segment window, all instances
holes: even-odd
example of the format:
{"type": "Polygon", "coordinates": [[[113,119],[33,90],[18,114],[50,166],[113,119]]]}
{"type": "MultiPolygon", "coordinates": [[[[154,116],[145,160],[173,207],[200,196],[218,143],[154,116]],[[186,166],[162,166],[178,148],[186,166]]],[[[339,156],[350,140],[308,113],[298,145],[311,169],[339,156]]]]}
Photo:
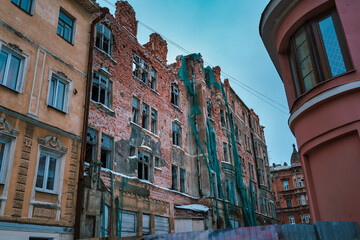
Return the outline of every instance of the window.
{"type": "Polygon", "coordinates": [[[249,174],[251,179],[254,179],[254,177],[253,174],[254,176],[253,170],[254,172],[253,167],[253,165],[249,163],[248,162],[249,174]]]}
{"type": "Polygon", "coordinates": [[[149,177],[150,163],[150,159],[151,161],[152,157],[153,156],[146,152],[138,151],[138,177],[139,179],[150,180],[149,177]]]}
{"type": "Polygon", "coordinates": [[[224,142],[223,144],[223,148],[224,160],[226,162],[228,162],[227,149],[227,143],[224,142]]]}
{"type": "Polygon", "coordinates": [[[310,222],[309,218],[310,220],[309,216],[310,215],[306,213],[305,215],[304,213],[305,223],[309,223],[310,222]]]}
{"type": "Polygon", "coordinates": [[[297,196],[298,206],[301,206],[301,200],[300,196],[297,196]]]}
{"type": "Polygon", "coordinates": [[[179,107],[179,91],[178,87],[174,84],[172,84],[171,87],[171,103],[176,106],[179,107]]]}
{"type": "Polygon", "coordinates": [[[137,124],[139,123],[139,104],[140,104],[138,99],[134,97],[133,96],[132,111],[132,122],[133,122],[137,124]]]}
{"type": "Polygon", "coordinates": [[[155,157],[155,167],[159,168],[160,166],[160,158],[159,157],[155,157]]]}
{"type": "Polygon", "coordinates": [[[306,205],[306,200],[304,195],[301,195],[301,201],[302,205],[306,205]]]}
{"type": "Polygon", "coordinates": [[[96,157],[97,139],[97,131],[91,128],[88,128],[87,133],[86,151],[85,162],[90,163],[92,161],[96,162],[96,157]]]}
{"type": "Polygon", "coordinates": [[[149,115],[149,106],[147,104],[143,103],[142,108],[142,127],[146,129],[148,129],[149,115]]]}
{"type": "Polygon", "coordinates": [[[41,152],[40,155],[39,159],[37,175],[36,182],[36,190],[46,192],[55,193],[56,191],[56,182],[58,178],[57,176],[57,172],[59,159],[58,157],[49,153],[43,152],[41,152]]]}
{"type": "Polygon", "coordinates": [[[136,148],[134,146],[130,146],[129,152],[129,156],[135,156],[136,158],[136,148]]]}
{"type": "Polygon", "coordinates": [[[109,235],[109,231],[110,213],[110,208],[106,205],[102,205],[104,206],[102,210],[103,210],[103,212],[101,216],[101,222],[102,226],[100,227],[105,231],[101,234],[102,236],[103,237],[108,237],[109,235]]]}
{"type": "Polygon", "coordinates": [[[133,76],[134,76],[139,79],[144,83],[147,85],[148,83],[148,74],[149,68],[147,63],[142,59],[134,53],[133,54],[133,76]]]}
{"type": "Polygon", "coordinates": [[[231,103],[231,105],[234,112],[235,110],[235,105],[233,100],[231,103]]]}
{"type": "Polygon", "coordinates": [[[6,171],[6,154],[7,144],[4,142],[0,140],[0,183],[3,183],[4,176],[6,171]]]}
{"type": "Polygon", "coordinates": [[[295,224],[295,220],[294,216],[289,216],[289,223],[291,224],[295,224]]]}
{"type": "Polygon", "coordinates": [[[246,123],[245,114],[246,113],[242,112],[242,117],[244,124],[246,123]]]}
{"type": "Polygon", "coordinates": [[[111,102],[112,86],[111,82],[108,78],[101,74],[97,72],[94,72],[93,77],[92,90],[92,94],[91,99],[96,102],[101,103],[107,106],[107,107],[111,107],[111,102]]]}
{"type": "Polygon", "coordinates": [[[72,16],[67,13],[62,9],[60,9],[58,22],[57,33],[60,36],[68,42],[71,43],[73,43],[74,28],[74,24],[75,20],[72,16]]]}
{"type": "Polygon", "coordinates": [[[66,112],[68,109],[68,99],[69,93],[68,95],[69,89],[69,83],[56,75],[52,73],[51,75],[50,88],[49,90],[48,105],[61,111],[66,112]]]}
{"type": "Polygon", "coordinates": [[[294,185],[296,189],[298,186],[296,177],[294,177],[293,179],[294,181],[294,185]]]}
{"type": "Polygon", "coordinates": [[[223,109],[220,109],[221,124],[222,127],[226,127],[226,125],[225,120],[224,113],[223,109]]]}
{"type": "Polygon", "coordinates": [[[289,188],[288,181],[283,181],[284,190],[289,190],[289,188]]]}
{"type": "Polygon", "coordinates": [[[177,166],[173,165],[172,166],[172,188],[173,190],[177,190],[177,186],[178,184],[177,182],[178,178],[177,180],[178,176],[177,178],[178,173],[177,166]]]}
{"type": "Polygon", "coordinates": [[[210,118],[214,117],[213,116],[212,113],[212,104],[210,99],[206,99],[207,112],[207,116],[210,118]]]}
{"type": "Polygon", "coordinates": [[[101,147],[100,160],[102,164],[102,167],[110,169],[112,168],[112,158],[113,146],[114,142],[113,138],[104,134],[102,134],[101,141],[101,147]]]}
{"type": "Polygon", "coordinates": [[[238,127],[239,126],[235,125],[235,131],[234,129],[235,133],[235,137],[236,141],[239,141],[239,136],[238,131],[239,133],[238,127]]]}
{"type": "Polygon", "coordinates": [[[18,92],[20,91],[22,75],[24,64],[24,57],[23,57],[15,52],[3,46],[1,47],[0,58],[0,84],[18,92]]]}
{"type": "Polygon", "coordinates": [[[306,92],[322,81],[329,79],[345,72],[351,69],[350,59],[338,16],[336,12],[333,12],[325,16],[310,21],[300,28],[293,36],[290,43],[290,65],[295,85],[296,92],[298,96],[301,94],[306,92]]]}
{"type": "Polygon", "coordinates": [[[157,134],[157,110],[156,110],[152,108],[151,111],[151,132],[155,134],[157,134]]]}
{"type": "Polygon", "coordinates": [[[155,91],[156,91],[157,85],[157,72],[156,70],[152,68],[151,73],[151,89],[155,91]]]}
{"type": "Polygon", "coordinates": [[[32,14],[33,10],[33,0],[11,0],[11,1],[22,9],[30,14],[32,14]]]}
{"type": "Polygon", "coordinates": [[[186,179],[186,170],[181,168],[180,169],[180,192],[181,192],[185,193],[186,179]]]}
{"type": "Polygon", "coordinates": [[[301,178],[298,178],[298,184],[299,188],[305,187],[303,185],[303,182],[301,178]]]}
{"type": "Polygon", "coordinates": [[[172,124],[172,131],[173,145],[177,146],[181,146],[181,128],[179,124],[174,122],[172,124]]]}
{"type": "Polygon", "coordinates": [[[292,207],[292,203],[291,198],[287,198],[286,201],[287,208],[288,207],[292,207]]]}
{"type": "Polygon", "coordinates": [[[112,52],[113,38],[110,30],[102,24],[98,23],[97,26],[96,41],[95,46],[110,55],[112,54],[112,52]]]}

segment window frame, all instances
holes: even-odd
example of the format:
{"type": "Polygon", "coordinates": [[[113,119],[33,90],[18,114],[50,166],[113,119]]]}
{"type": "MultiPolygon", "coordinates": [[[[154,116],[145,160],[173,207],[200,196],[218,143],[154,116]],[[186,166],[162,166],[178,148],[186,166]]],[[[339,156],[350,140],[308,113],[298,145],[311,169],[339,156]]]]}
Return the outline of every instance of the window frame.
{"type": "Polygon", "coordinates": [[[20,59],[20,63],[18,73],[17,80],[15,88],[8,87],[7,85],[3,84],[6,75],[6,79],[8,76],[10,65],[9,67],[10,60],[9,56],[8,58],[5,65],[4,76],[2,81],[0,85],[1,86],[19,93],[23,93],[28,65],[29,59],[29,55],[23,52],[21,52],[17,49],[13,47],[9,44],[3,43],[5,42],[0,41],[0,54],[2,50],[8,54],[14,55],[18,58],[20,59]]]}
{"type": "Polygon", "coordinates": [[[179,172],[180,188],[180,192],[185,193],[186,189],[186,170],[184,168],[180,168],[179,166],[179,172]]]}
{"type": "Polygon", "coordinates": [[[177,122],[173,121],[172,124],[172,142],[174,146],[182,147],[181,146],[182,142],[181,139],[182,131],[181,124],[180,124],[177,122]],[[175,125],[178,128],[178,132],[177,130],[176,132],[177,129],[174,128],[175,125]]]}
{"type": "Polygon", "coordinates": [[[91,95],[90,99],[94,102],[101,104],[107,107],[108,108],[112,108],[112,92],[113,86],[112,88],[113,83],[109,76],[106,75],[99,71],[93,71],[92,82],[91,91],[91,95]],[[94,90],[94,86],[97,86],[98,90],[97,100],[94,100],[93,97],[94,90]],[[101,101],[101,90],[104,89],[105,91],[105,101],[103,104],[101,101]],[[94,81],[95,77],[95,75],[98,75],[98,82],[94,81]],[[102,83],[102,80],[107,82],[105,83],[107,84],[102,83]]]}
{"type": "Polygon", "coordinates": [[[71,97],[72,87],[72,80],[71,80],[66,77],[60,76],[55,70],[51,69],[50,70],[48,81],[48,86],[47,103],[46,101],[47,106],[67,114],[69,113],[71,97]],[[64,96],[63,103],[63,109],[58,108],[51,103],[52,100],[50,98],[52,89],[51,89],[53,78],[57,81],[56,88],[56,92],[53,96],[53,100],[57,100],[57,96],[58,82],[61,82],[65,84],[64,96]]]}
{"type": "Polygon", "coordinates": [[[137,159],[138,165],[138,170],[137,175],[138,173],[138,178],[141,179],[149,181],[151,181],[150,175],[151,171],[152,161],[153,155],[150,153],[145,151],[139,150],[138,151],[138,155],[137,159]],[[148,162],[145,161],[145,156],[148,156],[149,158],[148,162]],[[140,173],[139,169],[141,165],[141,171],[142,175],[140,178],[140,173]],[[145,173],[146,171],[146,175],[145,173]],[[147,179],[146,177],[147,175],[147,179]]]}
{"type": "Polygon", "coordinates": [[[289,218],[289,223],[292,224],[296,224],[295,221],[295,220],[294,216],[290,215],[289,218]]]}
{"type": "Polygon", "coordinates": [[[150,115],[151,113],[150,119],[151,117],[150,124],[150,130],[153,134],[157,135],[157,131],[158,119],[158,111],[156,109],[152,108],[151,107],[151,111],[150,115]]]}
{"type": "Polygon", "coordinates": [[[132,114],[131,121],[136,124],[139,124],[140,114],[140,99],[134,96],[132,98],[132,114]],[[137,109],[134,105],[134,100],[136,100],[138,107],[137,105],[137,109]]]}
{"type": "Polygon", "coordinates": [[[157,88],[157,72],[152,66],[151,71],[151,79],[150,88],[154,91],[156,92],[157,88]]]}
{"type": "Polygon", "coordinates": [[[208,98],[207,97],[206,102],[207,114],[208,118],[213,119],[213,112],[212,112],[213,110],[212,103],[210,99],[208,98]]]}
{"type": "Polygon", "coordinates": [[[176,165],[172,164],[171,169],[172,182],[172,186],[171,189],[177,191],[178,189],[178,167],[176,165]]]}
{"type": "Polygon", "coordinates": [[[103,133],[101,133],[100,152],[100,162],[102,162],[102,158],[101,160],[102,155],[102,151],[106,151],[106,166],[104,166],[102,165],[103,168],[112,169],[113,165],[114,144],[114,138],[111,136],[107,134],[103,133]],[[106,138],[108,138],[110,142],[110,147],[103,145],[104,140],[102,140],[106,138]]]}
{"type": "Polygon", "coordinates": [[[141,111],[142,113],[141,120],[142,118],[141,127],[147,130],[149,129],[149,116],[151,113],[150,114],[150,109],[149,105],[143,102],[142,105],[142,111],[141,111]]]}
{"type": "Polygon", "coordinates": [[[74,45],[75,35],[76,22],[76,18],[62,7],[60,7],[58,18],[58,23],[56,32],[58,36],[59,36],[67,42],[73,45],[74,45]],[[65,26],[70,26],[63,20],[62,20],[60,16],[60,12],[61,13],[71,21],[72,21],[71,30],[70,40],[67,40],[64,35],[65,35],[65,26]],[[63,31],[62,35],[58,33],[59,26],[60,22],[60,19],[61,21],[61,22],[64,26],[63,27],[63,31]]]}
{"type": "Polygon", "coordinates": [[[171,103],[172,105],[178,107],[179,109],[180,105],[180,90],[178,85],[174,83],[172,83],[171,86],[171,103]]]}
{"type": "Polygon", "coordinates": [[[99,23],[98,23],[96,27],[96,32],[95,47],[99,49],[104,52],[110,56],[112,56],[113,46],[113,36],[112,32],[105,24],[99,23]],[[107,39],[109,43],[108,46],[108,51],[105,51],[104,48],[104,39],[107,39]],[[108,32],[109,30],[110,35],[108,36],[106,36],[105,31],[106,28],[108,32]],[[101,28],[101,31],[99,31],[99,28],[101,28]],[[99,46],[97,46],[98,44],[99,42],[99,46]],[[99,41],[98,39],[99,37],[99,41]]]}
{"type": "Polygon", "coordinates": [[[147,86],[148,86],[149,80],[149,64],[138,55],[134,52],[133,51],[132,70],[132,76],[136,78],[141,81],[141,82],[147,86]],[[134,60],[137,58],[140,60],[138,62],[134,60]],[[138,69],[137,74],[134,73],[136,69],[137,71],[138,69]],[[135,70],[134,67],[134,66],[136,66],[135,70]],[[145,75],[144,73],[145,71],[145,75]]]}
{"type": "Polygon", "coordinates": [[[61,155],[56,153],[52,151],[48,151],[45,149],[41,149],[39,152],[38,158],[37,159],[36,176],[34,180],[35,184],[35,191],[39,192],[43,192],[47,193],[56,194],[58,193],[59,180],[61,180],[60,176],[59,178],[61,163],[62,159],[61,160],[61,155]],[[54,188],[51,190],[46,188],[46,187],[48,180],[49,162],[49,158],[53,156],[56,160],[55,172],[54,181],[54,188]],[[38,175],[39,174],[40,160],[41,155],[45,155],[46,157],[45,167],[44,172],[43,178],[42,187],[37,187],[38,175]]]}
{"type": "Polygon", "coordinates": [[[288,191],[289,189],[289,181],[285,180],[284,179],[283,184],[284,191],[288,191]],[[285,183],[286,181],[286,185],[285,183]]]}
{"type": "Polygon", "coordinates": [[[29,6],[29,10],[28,11],[25,9],[21,7],[21,4],[23,0],[18,0],[18,3],[15,2],[15,0],[11,0],[11,2],[21,9],[23,11],[24,11],[32,16],[34,12],[34,6],[35,0],[29,0],[30,2],[29,6]]]}
{"type": "Polygon", "coordinates": [[[343,28],[337,12],[335,9],[331,9],[309,20],[299,27],[290,38],[289,49],[289,61],[290,69],[294,85],[295,95],[298,97],[315,87],[322,82],[335,78],[352,70],[353,66],[349,50],[343,28]],[[330,17],[331,17],[334,29],[345,68],[345,71],[336,75],[332,74],[329,61],[319,23],[323,20],[330,17]],[[315,85],[307,90],[305,90],[304,80],[300,71],[301,68],[298,59],[295,42],[295,35],[302,29],[304,29],[305,34],[312,66],[315,74],[315,85]]]}
{"type": "Polygon", "coordinates": [[[87,153],[88,144],[92,146],[92,150],[91,157],[96,163],[97,159],[97,154],[98,142],[98,138],[99,134],[97,129],[90,127],[88,127],[87,131],[86,148],[85,158],[84,161],[89,163],[91,163],[91,159],[89,162],[87,161],[86,161],[88,157],[86,153],[87,153]],[[96,134],[95,139],[95,141],[89,141],[89,130],[94,132],[96,134]]]}

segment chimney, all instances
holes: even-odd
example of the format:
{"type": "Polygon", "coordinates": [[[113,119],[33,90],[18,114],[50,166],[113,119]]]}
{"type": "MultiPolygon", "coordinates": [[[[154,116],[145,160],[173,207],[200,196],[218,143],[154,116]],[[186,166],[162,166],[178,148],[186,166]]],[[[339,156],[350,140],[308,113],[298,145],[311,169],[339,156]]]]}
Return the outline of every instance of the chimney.
{"type": "Polygon", "coordinates": [[[137,35],[137,24],[138,22],[136,21],[135,12],[131,5],[126,1],[117,1],[115,5],[116,5],[115,17],[118,22],[127,29],[130,33],[136,37],[137,35]]]}
{"type": "Polygon", "coordinates": [[[149,42],[144,45],[144,47],[152,53],[152,55],[153,55],[159,58],[166,63],[167,61],[167,55],[168,51],[167,46],[167,42],[157,33],[152,33],[150,36],[149,42]]]}
{"type": "Polygon", "coordinates": [[[221,84],[221,78],[220,76],[221,72],[221,68],[218,66],[214,66],[216,67],[213,67],[214,80],[220,84],[221,84]]]}

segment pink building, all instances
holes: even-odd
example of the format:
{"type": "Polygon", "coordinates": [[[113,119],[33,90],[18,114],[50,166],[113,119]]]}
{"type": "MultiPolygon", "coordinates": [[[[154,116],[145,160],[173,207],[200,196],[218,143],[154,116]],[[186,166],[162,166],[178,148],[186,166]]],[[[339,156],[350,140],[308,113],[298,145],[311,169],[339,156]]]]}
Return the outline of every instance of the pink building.
{"type": "Polygon", "coordinates": [[[360,2],[356,0],[303,0],[299,1],[291,0],[271,0],[263,12],[260,23],[260,34],[267,50],[284,84],[290,111],[289,125],[291,130],[296,137],[310,203],[312,221],[355,221],[360,222],[360,173],[360,140],[359,136],[360,128],[360,46],[359,42],[360,34],[360,2]]]}

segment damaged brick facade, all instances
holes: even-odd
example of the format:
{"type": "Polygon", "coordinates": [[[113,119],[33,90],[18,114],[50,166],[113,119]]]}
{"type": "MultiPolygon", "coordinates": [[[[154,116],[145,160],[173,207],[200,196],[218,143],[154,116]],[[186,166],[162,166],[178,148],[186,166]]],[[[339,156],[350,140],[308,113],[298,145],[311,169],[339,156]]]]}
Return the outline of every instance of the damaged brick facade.
{"type": "MultiPolygon", "coordinates": [[[[238,189],[230,196],[230,189],[234,188],[235,169],[231,159],[228,136],[228,117],[222,125],[220,112],[225,110],[224,99],[219,90],[211,89],[207,85],[202,64],[189,56],[185,56],[185,63],[196,90],[198,104],[202,114],[197,115],[196,128],[201,141],[206,141],[206,121],[208,114],[216,135],[217,153],[221,168],[221,183],[217,183],[218,188],[224,188],[225,201],[220,200],[217,191],[212,190],[205,160],[197,144],[189,119],[191,112],[191,98],[183,82],[177,75],[182,62],[179,56],[174,64],[167,64],[167,43],[158,33],[151,34],[149,42],[142,46],[137,41],[137,23],[134,9],[125,1],[117,1],[115,15],[108,14],[97,27],[96,46],[94,50],[92,87],[88,129],[87,154],[87,183],[85,188],[81,230],[83,238],[111,236],[138,236],[149,234],[223,228],[230,228],[225,219],[227,210],[233,226],[245,226],[238,189]],[[218,214],[214,203],[218,202],[218,214]]],[[[274,212],[272,187],[268,177],[269,169],[266,146],[263,129],[256,114],[244,104],[228,83],[226,79],[224,85],[229,102],[234,104],[232,114],[238,137],[237,146],[242,162],[242,175],[249,195],[249,183],[253,184],[258,224],[270,224],[276,222],[274,212]]],[[[215,81],[220,82],[221,67],[213,67],[215,81]]]]}

